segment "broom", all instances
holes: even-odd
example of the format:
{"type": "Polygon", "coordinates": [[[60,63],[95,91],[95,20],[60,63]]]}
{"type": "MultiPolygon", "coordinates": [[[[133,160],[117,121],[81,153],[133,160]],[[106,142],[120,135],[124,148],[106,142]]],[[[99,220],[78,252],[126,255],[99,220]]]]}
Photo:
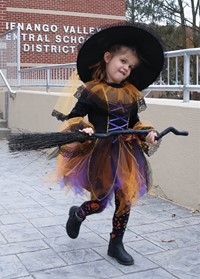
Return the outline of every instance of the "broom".
{"type": "MultiPolygon", "coordinates": [[[[12,152],[21,151],[40,150],[48,148],[57,147],[74,142],[83,142],[87,140],[98,139],[96,138],[104,139],[109,137],[122,135],[127,134],[134,134],[138,135],[143,134],[147,135],[151,130],[133,130],[129,129],[127,130],[119,131],[115,131],[107,133],[95,133],[91,135],[91,136],[85,133],[79,132],[61,132],[39,133],[14,133],[8,136],[8,141],[9,151],[12,152]]],[[[160,133],[159,133],[155,140],[161,139],[162,137],[171,132],[176,135],[188,136],[188,131],[179,131],[173,127],[169,127],[160,133]]]]}

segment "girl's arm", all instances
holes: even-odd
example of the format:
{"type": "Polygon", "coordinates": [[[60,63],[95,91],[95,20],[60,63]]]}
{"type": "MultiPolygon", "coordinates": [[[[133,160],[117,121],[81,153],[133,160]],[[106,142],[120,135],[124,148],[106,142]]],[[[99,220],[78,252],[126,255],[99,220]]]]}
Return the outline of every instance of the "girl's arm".
{"type": "Polygon", "coordinates": [[[87,97],[88,96],[88,92],[85,90],[84,90],[78,100],[75,106],[67,117],[66,120],[71,118],[78,117],[83,117],[87,115],[91,107],[91,105],[87,97]]]}
{"type": "Polygon", "coordinates": [[[63,124],[61,127],[61,131],[72,132],[84,132],[91,135],[94,131],[94,128],[92,124],[88,121],[84,119],[84,115],[85,117],[89,112],[91,108],[91,104],[88,98],[87,99],[88,93],[88,91],[87,90],[83,90],[83,91],[79,97],[77,102],[76,104],[70,113],[67,115],[63,124]]]}
{"type": "Polygon", "coordinates": [[[133,108],[130,115],[129,126],[129,128],[136,130],[140,130],[144,129],[153,130],[147,135],[143,134],[136,137],[139,145],[141,146],[143,151],[149,156],[153,154],[156,151],[160,144],[161,140],[157,141],[156,142],[155,138],[157,135],[157,133],[154,128],[150,123],[145,123],[144,121],[140,121],[138,114],[138,105],[136,104],[133,108]]]}

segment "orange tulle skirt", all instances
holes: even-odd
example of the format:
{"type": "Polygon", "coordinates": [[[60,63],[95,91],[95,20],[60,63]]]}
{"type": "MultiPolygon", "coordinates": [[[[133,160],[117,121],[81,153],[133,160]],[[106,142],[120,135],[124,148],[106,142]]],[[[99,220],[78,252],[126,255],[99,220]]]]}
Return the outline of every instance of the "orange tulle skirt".
{"type": "Polygon", "coordinates": [[[77,142],[65,145],[61,149],[57,161],[57,178],[60,184],[68,188],[72,188],[75,192],[81,194],[85,190],[90,191],[91,199],[104,200],[111,200],[115,191],[117,190],[120,197],[120,206],[118,211],[118,215],[123,214],[129,206],[135,204],[138,198],[151,188],[152,183],[150,166],[136,139],[127,140],[123,137],[119,136],[105,139],[99,139],[87,141],[80,143],[77,142]]]}

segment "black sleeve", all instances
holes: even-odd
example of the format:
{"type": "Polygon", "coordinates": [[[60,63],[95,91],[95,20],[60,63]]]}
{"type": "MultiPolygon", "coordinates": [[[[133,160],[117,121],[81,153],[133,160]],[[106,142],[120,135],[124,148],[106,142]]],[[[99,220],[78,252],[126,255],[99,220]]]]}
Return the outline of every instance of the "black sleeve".
{"type": "Polygon", "coordinates": [[[130,113],[129,124],[129,128],[133,128],[135,124],[139,121],[138,113],[138,109],[137,104],[134,104],[134,105],[130,113]]]}
{"type": "Polygon", "coordinates": [[[88,93],[88,91],[86,90],[84,90],[78,100],[78,101],[75,106],[70,113],[67,118],[68,119],[76,117],[85,117],[83,116],[87,115],[91,108],[91,105],[88,98],[87,99],[88,93]]]}
{"type": "MultiPolygon", "coordinates": [[[[138,106],[136,105],[135,104],[132,110],[131,110],[129,122],[129,128],[133,128],[134,127],[136,123],[140,121],[138,114],[138,106]]],[[[146,134],[141,134],[137,136],[139,137],[141,141],[145,141],[146,139],[146,134]]]]}

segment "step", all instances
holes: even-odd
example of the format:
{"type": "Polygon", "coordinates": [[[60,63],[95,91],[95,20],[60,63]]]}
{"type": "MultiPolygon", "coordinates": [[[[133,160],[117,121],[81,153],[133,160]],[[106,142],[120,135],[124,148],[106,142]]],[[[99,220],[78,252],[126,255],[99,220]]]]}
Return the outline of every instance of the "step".
{"type": "Polygon", "coordinates": [[[11,132],[12,131],[8,128],[0,128],[0,139],[7,139],[7,137],[11,132]]]}
{"type": "Polygon", "coordinates": [[[0,119],[0,128],[7,128],[7,121],[3,119],[0,119]]]}

